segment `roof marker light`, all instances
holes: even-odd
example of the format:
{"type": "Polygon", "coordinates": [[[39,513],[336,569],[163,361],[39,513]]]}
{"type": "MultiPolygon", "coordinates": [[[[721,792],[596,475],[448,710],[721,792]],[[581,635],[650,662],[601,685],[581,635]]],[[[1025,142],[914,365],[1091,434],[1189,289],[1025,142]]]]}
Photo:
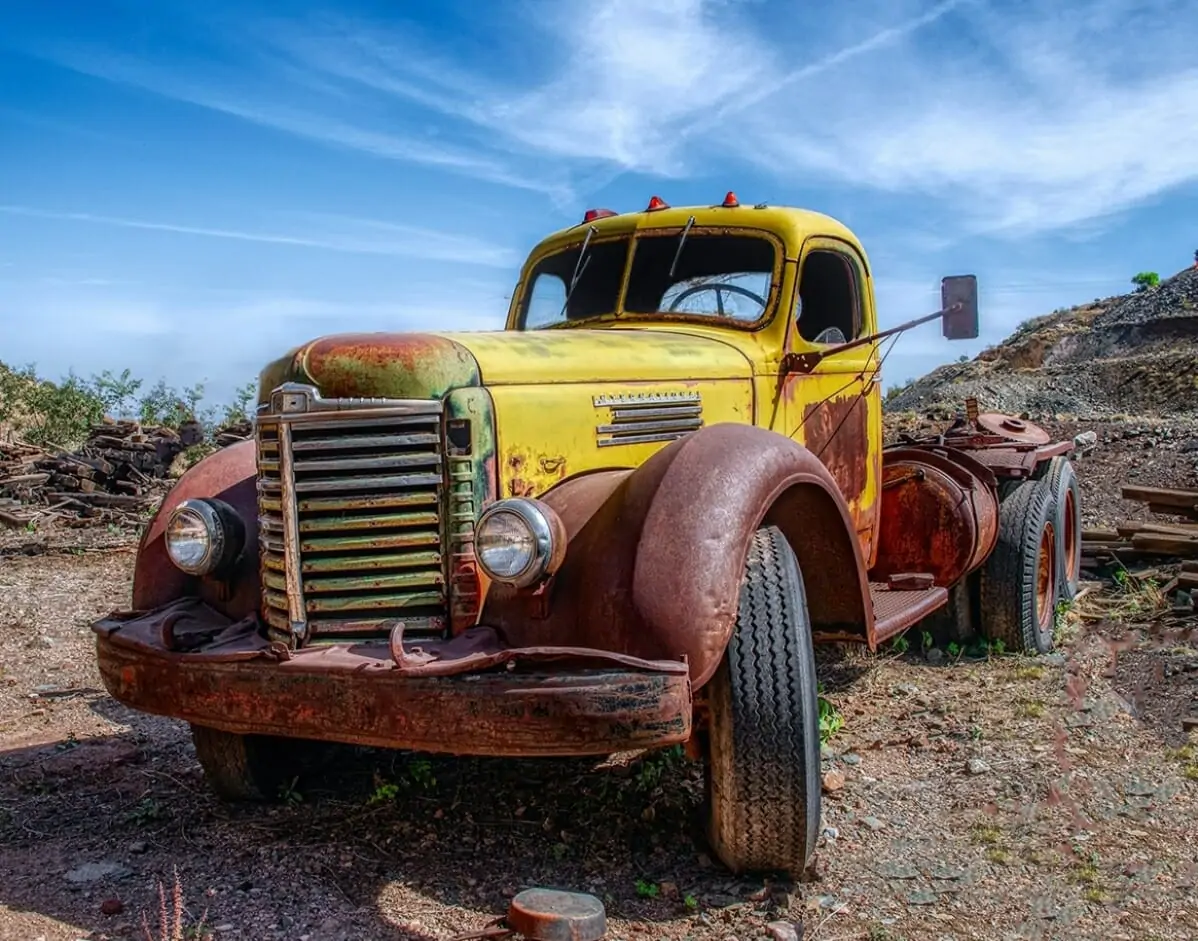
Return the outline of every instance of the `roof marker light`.
{"type": "Polygon", "coordinates": [[[670,208],[668,203],[667,203],[658,196],[654,195],[651,198],[645,211],[650,212],[670,208]]]}
{"type": "Polygon", "coordinates": [[[610,209],[602,208],[594,208],[585,211],[583,222],[589,223],[597,219],[612,217],[618,214],[610,209]]]}
{"type": "Polygon", "coordinates": [[[739,207],[739,202],[734,192],[729,191],[726,195],[722,204],[723,207],[728,208],[732,208],[739,207]]]}

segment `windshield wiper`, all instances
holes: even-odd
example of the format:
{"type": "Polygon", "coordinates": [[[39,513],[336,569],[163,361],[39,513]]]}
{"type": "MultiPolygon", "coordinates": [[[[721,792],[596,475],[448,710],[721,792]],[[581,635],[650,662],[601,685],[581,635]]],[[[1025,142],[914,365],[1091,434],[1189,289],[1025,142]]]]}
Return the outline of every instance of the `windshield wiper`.
{"type": "Polygon", "coordinates": [[[688,234],[696,219],[692,214],[689,218],[681,234],[680,239],[673,261],[669,270],[668,277],[673,278],[679,260],[688,234]]]}
{"type": "Polygon", "coordinates": [[[580,251],[570,283],[559,315],[559,319],[565,318],[569,302],[576,287],[590,260],[588,253],[589,246],[592,236],[598,231],[591,225],[581,246],[580,251]]]}

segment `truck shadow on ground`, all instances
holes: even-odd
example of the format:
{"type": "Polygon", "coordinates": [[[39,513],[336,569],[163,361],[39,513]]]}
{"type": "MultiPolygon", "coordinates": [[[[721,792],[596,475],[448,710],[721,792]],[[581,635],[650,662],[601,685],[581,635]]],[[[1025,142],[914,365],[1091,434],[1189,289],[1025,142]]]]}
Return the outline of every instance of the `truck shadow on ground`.
{"type": "Polygon", "coordinates": [[[0,755],[0,901],[14,911],[36,912],[111,938],[140,937],[142,915],[157,924],[157,879],[165,882],[168,902],[176,870],[190,919],[225,928],[219,937],[432,938],[478,928],[504,912],[513,893],[538,884],[591,892],[604,900],[609,919],[663,922],[703,919],[708,931],[750,909],[758,916],[782,913],[791,902],[788,884],[737,879],[715,862],[701,834],[702,769],[675,750],[611,760],[460,759],[341,747],[321,775],[289,784],[276,804],[230,805],[213,798],[201,776],[185,724],[132,713],[102,695],[90,707],[131,730],[110,736],[53,742],[0,755]]]}

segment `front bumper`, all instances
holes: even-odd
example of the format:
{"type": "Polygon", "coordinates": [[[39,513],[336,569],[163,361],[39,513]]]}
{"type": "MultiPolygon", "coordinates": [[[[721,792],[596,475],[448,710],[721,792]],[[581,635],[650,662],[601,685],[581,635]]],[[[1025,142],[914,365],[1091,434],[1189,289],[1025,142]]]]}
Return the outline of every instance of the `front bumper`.
{"type": "Polygon", "coordinates": [[[527,756],[600,755],[685,742],[691,734],[692,701],[686,661],[649,661],[603,651],[569,647],[508,648],[494,630],[478,626],[446,642],[406,642],[401,623],[394,626],[389,643],[342,643],[291,650],[265,639],[256,615],[235,624],[199,600],[187,597],[150,612],[116,612],[94,623],[100,673],[111,696],[128,707],[237,733],[266,734],[458,755],[527,756]]]}

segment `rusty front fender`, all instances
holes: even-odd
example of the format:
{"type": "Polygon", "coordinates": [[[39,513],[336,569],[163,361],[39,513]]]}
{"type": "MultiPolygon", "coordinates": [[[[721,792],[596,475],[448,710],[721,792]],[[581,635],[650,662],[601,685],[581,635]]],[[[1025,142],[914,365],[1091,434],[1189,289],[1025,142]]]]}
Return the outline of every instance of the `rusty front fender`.
{"type": "Polygon", "coordinates": [[[671,443],[635,470],[601,471],[569,479],[540,497],[557,511],[566,527],[568,543],[564,562],[552,580],[537,592],[493,584],[480,620],[501,630],[512,645],[575,644],[657,659],[687,657],[694,687],[702,686],[716,670],[734,627],[745,560],[753,533],[762,525],[778,525],[795,551],[803,573],[814,632],[830,636],[857,638],[872,645],[873,619],[864,562],[845,502],[826,467],[808,450],[776,432],[739,424],[716,424],[671,443]]]}
{"type": "Polygon", "coordinates": [[[143,534],[138,551],[133,582],[132,607],[139,610],[150,610],[184,596],[197,596],[231,619],[238,620],[257,610],[260,602],[260,584],[258,556],[255,443],[251,440],[236,443],[205,458],[188,470],[171,489],[143,534]],[[218,498],[231,505],[245,521],[246,545],[234,569],[222,579],[191,577],[182,572],[170,561],[165,544],[165,531],[171,512],[179,503],[188,498],[218,498]]]}

